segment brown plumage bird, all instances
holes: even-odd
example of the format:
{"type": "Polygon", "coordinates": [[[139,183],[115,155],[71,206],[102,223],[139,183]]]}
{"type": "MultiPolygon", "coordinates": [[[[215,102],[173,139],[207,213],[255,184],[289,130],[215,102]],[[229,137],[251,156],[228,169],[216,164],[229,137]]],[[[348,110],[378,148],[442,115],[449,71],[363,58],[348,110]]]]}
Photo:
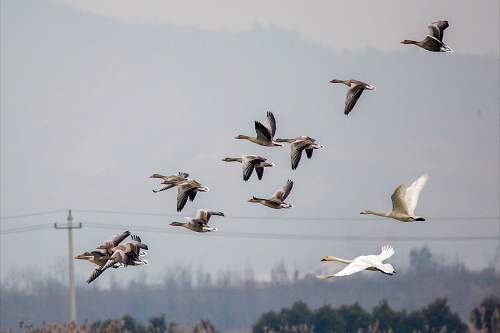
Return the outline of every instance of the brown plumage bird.
{"type": "Polygon", "coordinates": [[[255,120],[255,125],[256,137],[251,137],[244,135],[239,135],[234,138],[236,139],[246,139],[257,144],[264,146],[283,146],[283,144],[272,141],[276,131],[276,121],[274,116],[272,112],[268,111],[266,119],[263,124],[255,120]]]}
{"type": "Polygon", "coordinates": [[[291,156],[291,162],[292,170],[295,170],[297,168],[302,156],[302,152],[305,151],[308,158],[310,159],[312,158],[314,149],[321,149],[325,146],[315,143],[315,139],[307,136],[301,136],[293,139],[283,139],[277,138],[275,142],[286,142],[290,143],[291,151],[290,158],[291,156]]]}
{"type": "Polygon", "coordinates": [[[365,89],[369,90],[373,90],[377,89],[373,86],[363,82],[351,79],[352,80],[342,80],[334,79],[329,82],[334,83],[342,83],[350,87],[347,92],[347,97],[346,95],[344,114],[347,115],[351,112],[362,93],[365,89]]]}
{"type": "Polygon", "coordinates": [[[160,174],[154,174],[148,178],[160,178],[164,180],[161,184],[165,184],[165,186],[158,190],[153,190],[154,194],[155,193],[169,189],[178,185],[184,181],[186,180],[189,175],[190,174],[180,172],[176,175],[164,176],[160,174]]]}
{"type": "Polygon", "coordinates": [[[449,26],[448,21],[437,21],[429,24],[428,27],[428,34],[425,39],[421,41],[408,40],[404,40],[400,43],[405,44],[414,44],[420,47],[429,51],[436,52],[453,52],[451,48],[444,44],[443,40],[443,33],[445,29],[449,26]]]}
{"type": "Polygon", "coordinates": [[[255,202],[260,203],[268,207],[275,209],[288,208],[292,208],[293,206],[292,204],[288,204],[284,202],[287,197],[292,189],[293,185],[293,181],[288,180],[284,187],[278,190],[270,199],[265,199],[254,197],[247,202],[255,202]]]}
{"type": "Polygon", "coordinates": [[[185,217],[189,222],[185,223],[181,222],[173,222],[168,224],[174,226],[182,226],[190,230],[197,232],[208,232],[215,231],[218,229],[213,227],[208,226],[208,222],[212,215],[225,216],[222,212],[209,209],[199,209],[195,218],[185,217]]]}
{"type": "Polygon", "coordinates": [[[192,179],[188,179],[178,185],[177,202],[177,211],[180,212],[184,207],[188,199],[192,201],[195,199],[197,192],[205,192],[209,191],[209,188],[201,185],[200,183],[192,179]]]}
{"type": "Polygon", "coordinates": [[[232,158],[228,157],[221,160],[228,162],[234,161],[242,163],[243,179],[244,181],[248,181],[248,180],[252,174],[254,169],[255,169],[259,180],[261,180],[263,176],[264,171],[264,167],[271,167],[275,165],[272,163],[266,162],[266,158],[255,155],[244,155],[240,158],[232,158]]]}

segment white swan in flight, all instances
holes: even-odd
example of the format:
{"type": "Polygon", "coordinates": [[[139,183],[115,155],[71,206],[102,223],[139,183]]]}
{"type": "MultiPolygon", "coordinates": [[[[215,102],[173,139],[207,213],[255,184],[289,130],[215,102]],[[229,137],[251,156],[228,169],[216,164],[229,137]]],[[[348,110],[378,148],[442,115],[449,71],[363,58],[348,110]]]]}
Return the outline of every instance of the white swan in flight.
{"type": "Polygon", "coordinates": [[[360,256],[352,260],[347,260],[334,257],[330,256],[325,257],[322,261],[337,261],[342,262],[349,265],[339,272],[333,275],[317,275],[316,277],[320,279],[325,279],[337,276],[344,276],[353,274],[364,270],[379,271],[385,274],[391,275],[396,272],[391,264],[383,264],[382,262],[387,259],[391,257],[395,252],[392,246],[383,246],[382,251],[380,255],[376,255],[360,256]]]}
{"type": "Polygon", "coordinates": [[[429,177],[428,173],[418,179],[408,188],[402,183],[394,192],[391,197],[393,208],[389,213],[381,213],[365,210],[359,214],[370,214],[380,216],[393,218],[403,222],[424,221],[426,220],[421,216],[415,216],[414,211],[417,205],[419,195],[427,181],[429,177]]]}

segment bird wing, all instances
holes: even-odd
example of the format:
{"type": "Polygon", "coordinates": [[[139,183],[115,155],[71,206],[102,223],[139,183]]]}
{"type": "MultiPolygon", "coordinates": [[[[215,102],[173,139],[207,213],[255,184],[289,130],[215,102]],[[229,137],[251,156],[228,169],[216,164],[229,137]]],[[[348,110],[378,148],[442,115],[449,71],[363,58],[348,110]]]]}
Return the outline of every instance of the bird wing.
{"type": "Polygon", "coordinates": [[[190,196],[190,193],[193,187],[190,183],[183,183],[178,186],[177,201],[177,211],[180,212],[184,207],[188,199],[188,196],[190,196]]]}
{"type": "Polygon", "coordinates": [[[378,256],[381,262],[391,257],[395,252],[392,246],[388,246],[388,245],[382,247],[382,251],[379,256],[378,256]]]}
{"type": "Polygon", "coordinates": [[[355,83],[348,89],[347,93],[347,97],[346,97],[344,114],[347,115],[351,112],[361,95],[364,90],[364,85],[355,83]]]}
{"type": "Polygon", "coordinates": [[[293,187],[293,181],[289,180],[287,182],[282,189],[280,189],[273,195],[271,199],[274,198],[278,199],[282,201],[286,199],[293,187]]]}
{"type": "Polygon", "coordinates": [[[310,144],[307,140],[302,139],[298,139],[291,143],[290,148],[291,146],[291,159],[292,169],[294,170],[297,168],[301,158],[302,154],[302,152],[305,148],[307,146],[310,144]]]}
{"type": "Polygon", "coordinates": [[[198,209],[195,218],[196,220],[203,221],[204,223],[208,222],[209,218],[209,213],[204,209],[198,209]]]}
{"type": "Polygon", "coordinates": [[[105,271],[100,268],[102,267],[98,265],[94,265],[93,269],[86,282],[88,284],[89,284],[102,274],[105,271]]]}
{"type": "Polygon", "coordinates": [[[393,212],[398,213],[408,214],[408,207],[405,200],[406,192],[406,186],[402,183],[394,192],[391,197],[392,202],[393,206],[392,210],[393,212]]]}
{"type": "Polygon", "coordinates": [[[246,155],[242,156],[242,162],[243,176],[243,180],[246,181],[249,179],[253,172],[257,160],[253,158],[255,156],[249,155],[246,155]]]}
{"type": "Polygon", "coordinates": [[[364,261],[357,259],[360,257],[358,257],[351,263],[347,265],[344,269],[334,275],[337,276],[344,276],[353,274],[361,271],[366,269],[371,266],[370,265],[364,261]]]}
{"type": "Polygon", "coordinates": [[[112,236],[105,241],[104,240],[104,244],[109,244],[113,246],[113,247],[116,246],[122,241],[130,235],[130,233],[127,229],[127,231],[119,233],[113,236],[112,236]]]}
{"type": "Polygon", "coordinates": [[[209,209],[204,210],[207,212],[207,221],[209,220],[212,215],[225,216],[222,212],[209,209]]]}
{"type": "Polygon", "coordinates": [[[173,184],[168,184],[158,190],[153,190],[154,194],[155,193],[169,189],[173,187],[175,187],[175,185],[173,184]]]}
{"type": "Polygon", "coordinates": [[[414,211],[417,205],[419,195],[426,183],[429,177],[428,173],[424,175],[415,181],[406,191],[405,199],[408,209],[408,214],[410,215],[414,215],[414,211]]]}
{"type": "Polygon", "coordinates": [[[263,176],[264,171],[264,167],[255,167],[255,170],[257,174],[259,180],[261,180],[263,176]]]}
{"type": "Polygon", "coordinates": [[[439,48],[444,47],[445,44],[441,41],[434,37],[428,35],[422,42],[432,48],[439,48]]]}
{"type": "Polygon", "coordinates": [[[270,130],[271,129],[269,129],[261,123],[257,121],[255,121],[255,130],[257,135],[257,139],[261,140],[270,141],[271,141],[272,137],[270,130]]]}
{"type": "Polygon", "coordinates": [[[334,277],[336,275],[317,275],[315,276],[319,279],[326,279],[334,277]]]}
{"type": "Polygon", "coordinates": [[[442,42],[443,36],[443,31],[449,26],[448,21],[437,21],[429,24],[428,27],[429,36],[431,36],[437,39],[441,42],[442,42]]]}
{"type": "Polygon", "coordinates": [[[132,235],[131,238],[131,242],[137,245],[137,247],[146,250],[148,250],[148,246],[146,244],[142,243],[142,241],[140,237],[136,235],[132,235]]]}
{"type": "Polygon", "coordinates": [[[187,218],[189,224],[193,227],[197,229],[197,228],[201,228],[204,224],[204,222],[203,221],[196,218],[185,217],[187,218]]]}
{"type": "Polygon", "coordinates": [[[272,112],[268,111],[267,114],[266,121],[265,119],[264,125],[267,129],[268,128],[272,139],[273,136],[274,137],[276,130],[276,121],[274,116],[272,112]]]}

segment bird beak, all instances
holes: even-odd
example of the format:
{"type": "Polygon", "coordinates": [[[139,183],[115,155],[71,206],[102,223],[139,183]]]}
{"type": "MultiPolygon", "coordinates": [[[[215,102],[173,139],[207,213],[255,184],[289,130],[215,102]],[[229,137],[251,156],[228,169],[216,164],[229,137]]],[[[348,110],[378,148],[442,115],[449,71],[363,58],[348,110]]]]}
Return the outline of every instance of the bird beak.
{"type": "Polygon", "coordinates": [[[326,259],[322,259],[321,261],[326,261],[326,259]]]}

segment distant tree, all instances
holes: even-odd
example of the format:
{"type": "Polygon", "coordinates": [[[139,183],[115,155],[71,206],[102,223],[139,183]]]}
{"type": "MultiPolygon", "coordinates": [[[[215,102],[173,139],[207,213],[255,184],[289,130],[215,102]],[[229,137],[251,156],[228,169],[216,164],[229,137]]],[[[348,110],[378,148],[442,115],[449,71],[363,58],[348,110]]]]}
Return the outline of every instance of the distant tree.
{"type": "Polygon", "coordinates": [[[337,309],[333,309],[331,305],[323,305],[323,306],[314,311],[313,310],[313,315],[312,324],[316,333],[321,333],[345,332],[345,328],[347,323],[343,316],[342,317],[337,309]]]}
{"type": "Polygon", "coordinates": [[[424,247],[419,250],[412,249],[410,253],[410,267],[411,267],[417,270],[428,268],[433,264],[432,258],[432,254],[428,246],[426,244],[424,247]]]}
{"type": "Polygon", "coordinates": [[[121,321],[123,322],[123,328],[127,330],[132,333],[142,333],[146,332],[144,327],[141,323],[137,322],[137,320],[130,315],[128,314],[127,314],[122,317],[121,321]]]}
{"type": "Polygon", "coordinates": [[[458,313],[452,313],[450,308],[447,304],[447,298],[439,299],[439,298],[422,309],[423,314],[426,320],[430,332],[439,332],[442,328],[446,326],[446,332],[465,333],[467,330],[467,325],[460,320],[458,313]]]}
{"type": "Polygon", "coordinates": [[[375,324],[378,320],[378,326],[379,330],[383,332],[391,329],[395,332],[411,332],[413,331],[406,328],[405,322],[407,318],[406,311],[404,310],[397,312],[390,308],[386,299],[380,302],[378,306],[374,307],[372,310],[372,324],[375,324]]]}
{"type": "Polygon", "coordinates": [[[274,284],[287,284],[291,281],[289,281],[288,272],[283,261],[281,261],[276,267],[272,268],[271,273],[271,282],[274,284]]]}
{"type": "Polygon", "coordinates": [[[302,324],[310,325],[312,321],[313,315],[312,311],[310,310],[305,302],[301,301],[296,301],[298,302],[293,303],[291,308],[287,309],[283,308],[279,314],[281,322],[289,326],[298,326],[302,324]]]}
{"type": "Polygon", "coordinates": [[[279,331],[281,326],[282,326],[282,322],[280,318],[277,313],[273,311],[268,311],[270,312],[263,313],[252,327],[253,333],[264,333],[271,330],[278,331],[279,331]]]}
{"type": "Polygon", "coordinates": [[[476,329],[480,329],[487,332],[500,332],[500,299],[493,295],[486,298],[481,301],[480,305],[472,310],[470,316],[470,321],[476,329]]]}
{"type": "Polygon", "coordinates": [[[167,327],[164,312],[161,316],[157,317],[150,317],[149,320],[149,325],[147,329],[148,332],[159,333],[163,333],[167,331],[167,327]]]}
{"type": "Polygon", "coordinates": [[[103,321],[97,321],[91,324],[90,328],[92,332],[104,332],[102,331],[110,332],[119,333],[125,330],[132,333],[146,333],[146,329],[142,324],[137,322],[137,320],[128,314],[125,314],[122,318],[118,320],[114,320],[110,319],[103,321]]]}
{"type": "Polygon", "coordinates": [[[189,332],[192,333],[219,333],[215,328],[210,322],[208,318],[205,318],[196,323],[190,330],[189,332]]]}
{"type": "Polygon", "coordinates": [[[178,323],[176,321],[172,320],[169,325],[168,329],[168,333],[184,333],[185,331],[184,327],[178,323]]]}
{"type": "Polygon", "coordinates": [[[359,328],[366,329],[370,325],[371,319],[371,315],[363,309],[360,306],[357,301],[354,305],[343,305],[338,309],[339,313],[344,319],[347,323],[344,331],[338,331],[341,332],[357,332],[359,328]]]}
{"type": "Polygon", "coordinates": [[[409,314],[405,320],[405,326],[407,331],[410,332],[425,332],[426,330],[426,320],[424,314],[420,311],[414,311],[409,314]]]}
{"type": "Polygon", "coordinates": [[[100,320],[92,323],[90,327],[92,332],[101,331],[107,330],[109,332],[113,332],[117,333],[119,332],[118,321],[116,320],[106,319],[108,320],[102,321],[100,320]]]}

